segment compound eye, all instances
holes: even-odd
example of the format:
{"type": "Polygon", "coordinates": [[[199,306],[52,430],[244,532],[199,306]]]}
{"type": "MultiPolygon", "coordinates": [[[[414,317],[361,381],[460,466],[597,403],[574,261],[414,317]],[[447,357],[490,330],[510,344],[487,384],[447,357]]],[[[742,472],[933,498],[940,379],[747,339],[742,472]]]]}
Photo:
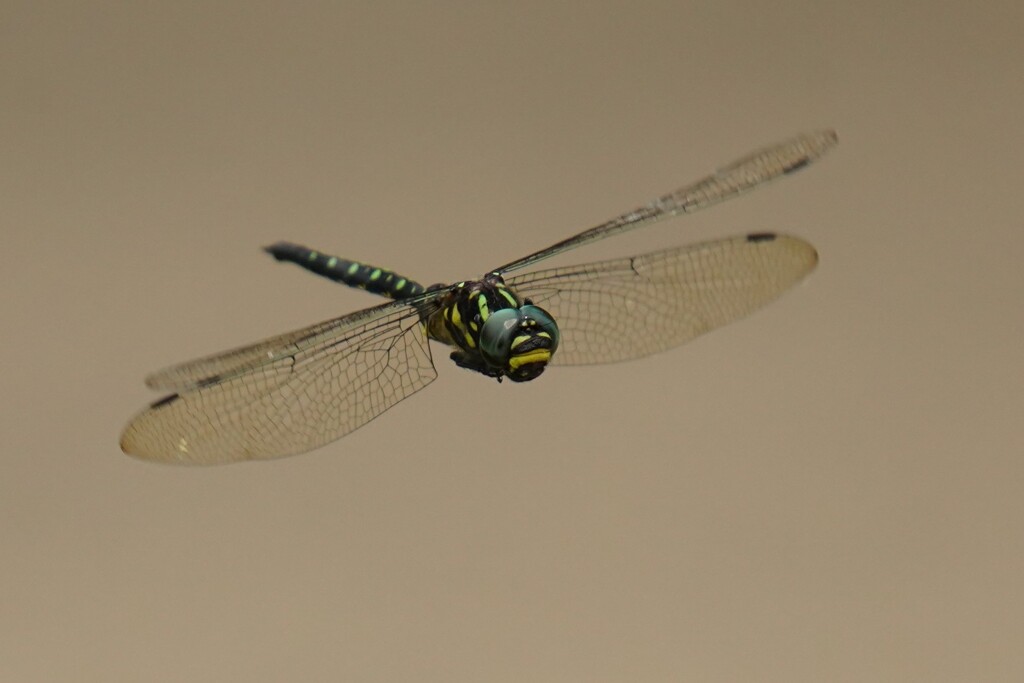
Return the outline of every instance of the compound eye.
{"type": "Polygon", "coordinates": [[[558,348],[560,337],[559,330],[557,324],[551,315],[545,310],[537,306],[528,304],[521,307],[520,311],[522,315],[535,321],[541,329],[549,335],[551,339],[551,352],[553,353],[558,348]]]}
{"type": "Polygon", "coordinates": [[[511,354],[511,344],[517,333],[521,316],[520,312],[516,309],[509,308],[496,311],[489,316],[481,329],[479,338],[481,354],[486,362],[493,367],[500,368],[506,367],[511,354]]]}

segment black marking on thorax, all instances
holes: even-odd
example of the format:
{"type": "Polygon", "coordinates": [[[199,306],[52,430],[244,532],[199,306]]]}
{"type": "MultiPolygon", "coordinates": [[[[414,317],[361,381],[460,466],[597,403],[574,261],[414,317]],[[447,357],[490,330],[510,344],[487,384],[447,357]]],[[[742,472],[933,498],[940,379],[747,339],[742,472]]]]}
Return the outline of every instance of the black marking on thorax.
{"type": "Polygon", "coordinates": [[[475,356],[479,354],[479,339],[481,328],[491,313],[498,310],[521,307],[523,302],[514,292],[506,287],[501,277],[496,274],[489,274],[482,280],[461,282],[452,286],[449,292],[441,302],[439,310],[431,316],[427,323],[427,330],[430,337],[436,340],[458,348],[475,356]]]}

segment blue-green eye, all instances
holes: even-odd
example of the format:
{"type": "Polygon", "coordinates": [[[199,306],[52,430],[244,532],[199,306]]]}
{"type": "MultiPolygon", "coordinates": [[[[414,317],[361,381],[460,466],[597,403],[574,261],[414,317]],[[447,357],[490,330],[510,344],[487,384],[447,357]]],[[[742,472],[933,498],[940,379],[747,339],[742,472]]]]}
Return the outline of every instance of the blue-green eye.
{"type": "Polygon", "coordinates": [[[479,338],[480,346],[480,351],[485,361],[490,365],[497,368],[503,368],[507,365],[511,352],[511,344],[518,330],[521,314],[517,309],[509,308],[492,312],[481,329],[479,338]]]}
{"type": "Polygon", "coordinates": [[[541,329],[549,334],[552,342],[550,350],[553,354],[558,347],[560,336],[559,329],[552,316],[547,311],[537,306],[528,304],[521,307],[520,311],[524,316],[533,320],[539,325],[541,329]]]}

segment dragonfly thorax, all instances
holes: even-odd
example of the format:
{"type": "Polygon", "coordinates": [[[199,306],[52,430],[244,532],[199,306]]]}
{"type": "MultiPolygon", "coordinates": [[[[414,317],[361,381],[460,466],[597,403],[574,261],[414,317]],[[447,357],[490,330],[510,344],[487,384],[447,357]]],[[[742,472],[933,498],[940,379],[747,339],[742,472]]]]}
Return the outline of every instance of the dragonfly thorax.
{"type": "Polygon", "coordinates": [[[452,286],[438,311],[429,319],[427,329],[431,338],[453,346],[458,349],[450,355],[458,365],[500,380],[505,377],[517,382],[535,379],[543,372],[558,346],[559,334],[557,325],[551,315],[541,308],[521,299],[505,285],[499,274],[492,273],[483,280],[463,282],[452,286]]]}

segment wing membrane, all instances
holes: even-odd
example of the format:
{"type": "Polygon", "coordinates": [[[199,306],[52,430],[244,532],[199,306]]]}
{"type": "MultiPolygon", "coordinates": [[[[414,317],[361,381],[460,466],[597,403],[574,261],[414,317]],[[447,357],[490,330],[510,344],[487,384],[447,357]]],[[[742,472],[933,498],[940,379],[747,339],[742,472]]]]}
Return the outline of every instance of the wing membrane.
{"type": "Polygon", "coordinates": [[[377,319],[385,318],[395,311],[407,311],[410,303],[414,305],[427,305],[440,296],[441,292],[429,292],[422,295],[401,301],[387,303],[272,337],[252,344],[172,366],[156,372],[146,377],[145,384],[154,390],[171,391],[187,390],[211,384],[291,357],[324,344],[341,342],[348,333],[359,335],[366,326],[372,327],[377,319]]]}
{"type": "Polygon", "coordinates": [[[602,239],[647,225],[664,218],[684,213],[690,213],[726,200],[772,180],[802,169],[823,155],[838,142],[836,133],[830,129],[799,136],[780,144],[757,151],[724,167],[716,172],[692,184],[658,198],[643,206],[495,270],[500,273],[518,270],[565,251],[602,239]]]}
{"type": "Polygon", "coordinates": [[[657,251],[645,255],[527,273],[505,279],[513,290],[549,311],[558,323],[562,340],[552,362],[561,366],[616,362],[645,356],[675,347],[706,332],[744,317],[775,299],[814,269],[818,257],[812,246],[798,238],[781,235],[750,235],[657,251]]]}
{"type": "Polygon", "coordinates": [[[168,396],[137,415],[122,432],[121,447],[127,453],[149,460],[187,464],[211,464],[294,455],[324,445],[356,429],[434,380],[436,373],[417,309],[395,302],[280,336],[251,346],[179,366],[153,376],[151,385],[182,388],[180,393],[168,396]]]}

